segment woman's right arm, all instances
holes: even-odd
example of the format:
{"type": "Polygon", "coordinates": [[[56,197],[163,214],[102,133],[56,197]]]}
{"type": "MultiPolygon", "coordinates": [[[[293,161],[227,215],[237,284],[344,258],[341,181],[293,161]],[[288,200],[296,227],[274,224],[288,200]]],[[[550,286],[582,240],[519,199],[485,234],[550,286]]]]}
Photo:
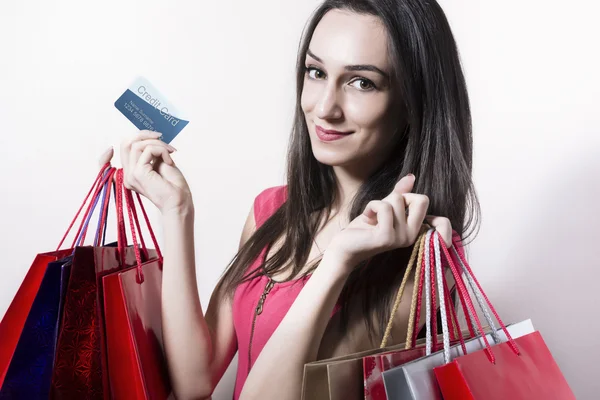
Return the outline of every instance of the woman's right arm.
{"type": "MultiPolygon", "coordinates": [[[[164,236],[164,259],[162,297],[163,339],[174,392],[178,399],[199,399],[209,398],[231,361],[237,350],[237,346],[232,314],[231,297],[214,292],[210,300],[207,312],[204,316],[199,298],[195,270],[193,224],[194,215],[193,206],[191,205],[178,213],[163,216],[164,236]]],[[[246,221],[240,242],[240,248],[254,231],[254,218],[252,209],[246,221]]]]}
{"type": "MultiPolygon", "coordinates": [[[[164,260],[162,287],[162,301],[163,341],[174,394],[180,400],[209,398],[216,385],[229,365],[237,349],[236,339],[232,315],[232,304],[228,296],[213,293],[205,316],[200,301],[196,278],[194,239],[194,206],[187,182],[169,155],[176,150],[158,139],[160,134],[143,130],[136,136],[123,142],[121,146],[121,161],[124,171],[124,185],[146,197],[161,211],[164,242],[162,247],[164,260]]],[[[256,229],[252,208],[243,229],[240,246],[244,244],[256,229]]],[[[104,165],[112,159],[113,153],[111,149],[102,156],[100,164],[104,165]]]]}

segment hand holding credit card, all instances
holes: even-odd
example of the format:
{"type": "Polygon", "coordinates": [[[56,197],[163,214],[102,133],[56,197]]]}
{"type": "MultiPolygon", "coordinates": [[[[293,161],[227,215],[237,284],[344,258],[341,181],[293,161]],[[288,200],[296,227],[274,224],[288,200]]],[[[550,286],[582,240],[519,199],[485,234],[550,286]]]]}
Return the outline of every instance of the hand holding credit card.
{"type": "Polygon", "coordinates": [[[161,139],[166,143],[170,143],[189,122],[182,118],[181,112],[174,107],[148,80],[139,76],[119,98],[115,103],[115,107],[136,126],[139,130],[148,130],[160,132],[162,135],[161,139]]]}

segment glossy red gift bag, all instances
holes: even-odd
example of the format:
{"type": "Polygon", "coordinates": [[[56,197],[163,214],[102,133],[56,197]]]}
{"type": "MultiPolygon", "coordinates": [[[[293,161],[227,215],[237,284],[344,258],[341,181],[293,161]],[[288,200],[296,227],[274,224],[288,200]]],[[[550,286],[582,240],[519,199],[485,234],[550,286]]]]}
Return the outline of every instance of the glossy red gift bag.
{"type": "Polygon", "coordinates": [[[46,253],[37,255],[14,298],[0,323],[0,388],[2,385],[7,371],[18,342],[26,320],[43,278],[48,264],[58,260],[71,254],[72,250],[61,250],[61,251],[46,253]]]}
{"type": "MultiPolygon", "coordinates": [[[[486,349],[454,358],[442,366],[433,369],[441,391],[445,400],[462,400],[473,399],[498,400],[502,399],[521,400],[545,400],[558,399],[563,400],[576,399],[539,332],[534,332],[516,339],[512,338],[474,276],[464,257],[455,252],[451,256],[445,246],[442,246],[454,275],[457,276],[459,270],[456,265],[460,265],[468,279],[474,282],[508,338],[507,342],[491,346],[485,339],[486,349]]],[[[472,304],[463,285],[459,288],[467,300],[470,310],[473,311],[472,304]]]]}
{"type": "Polygon", "coordinates": [[[142,253],[146,247],[142,239],[142,252],[137,245],[137,240],[133,220],[139,229],[132,193],[125,189],[125,197],[131,224],[131,230],[135,249],[137,253],[137,266],[103,277],[104,303],[106,322],[107,350],[111,391],[114,399],[165,399],[170,395],[171,390],[163,347],[161,316],[162,256],[138,194],[137,198],[159,257],[142,263],[142,253]]]}
{"type": "MultiPolygon", "coordinates": [[[[103,225],[99,226],[93,246],[81,246],[75,248],[64,306],[62,324],[57,343],[50,395],[51,399],[110,399],[110,389],[106,357],[106,347],[104,331],[103,294],[101,285],[103,276],[137,265],[135,249],[125,246],[126,240],[121,235],[122,218],[118,218],[119,228],[119,239],[117,247],[111,246],[99,246],[103,225]]],[[[106,194],[116,170],[112,167],[107,170],[103,184],[106,194]]],[[[108,210],[109,196],[106,196],[102,204],[101,221],[106,222],[104,216],[108,210]]],[[[117,211],[119,206],[117,197],[117,211]]]]}
{"type": "Polygon", "coordinates": [[[107,166],[104,166],[100,172],[70,226],[59,245],[56,251],[39,254],[35,258],[11,303],[0,323],[0,387],[2,386],[4,379],[23,329],[24,325],[45,273],[48,264],[68,256],[72,254],[77,240],[85,233],[83,224],[86,220],[91,210],[92,202],[85,213],[75,239],[70,249],[60,250],[65,239],[92,194],[92,200],[98,195],[107,166]]]}

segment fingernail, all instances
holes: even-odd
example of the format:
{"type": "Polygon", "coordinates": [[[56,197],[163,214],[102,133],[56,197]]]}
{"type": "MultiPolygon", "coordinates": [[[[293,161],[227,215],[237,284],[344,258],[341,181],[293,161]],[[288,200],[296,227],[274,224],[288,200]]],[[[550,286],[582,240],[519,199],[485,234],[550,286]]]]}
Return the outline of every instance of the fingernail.
{"type": "Polygon", "coordinates": [[[406,175],[406,177],[410,177],[414,178],[416,176],[414,174],[410,173],[406,175]]]}
{"type": "Polygon", "coordinates": [[[177,149],[170,145],[168,145],[168,148],[173,152],[177,151],[177,149]]]}

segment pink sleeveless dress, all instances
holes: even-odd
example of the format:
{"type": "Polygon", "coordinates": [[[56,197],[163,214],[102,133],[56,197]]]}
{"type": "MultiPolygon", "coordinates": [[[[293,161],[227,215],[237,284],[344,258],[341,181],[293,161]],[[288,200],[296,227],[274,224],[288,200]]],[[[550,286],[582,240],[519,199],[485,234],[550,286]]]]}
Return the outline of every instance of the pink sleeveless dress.
{"type": "MultiPolygon", "coordinates": [[[[233,400],[238,399],[250,370],[263,348],[290,308],[308,279],[308,277],[280,283],[275,283],[265,296],[261,313],[255,317],[256,310],[260,300],[269,282],[269,278],[264,275],[237,286],[233,300],[233,319],[236,333],[238,348],[238,366],[233,400]]],[[[254,202],[254,214],[257,228],[263,224],[285,201],[287,197],[287,185],[267,188],[257,196],[254,202]]],[[[265,259],[269,248],[265,247],[254,262],[248,267],[253,269],[260,265],[265,259]]],[[[334,313],[340,308],[336,307],[334,313]]]]}
{"type": "MultiPolygon", "coordinates": [[[[261,276],[238,286],[235,291],[232,305],[233,319],[236,334],[238,349],[238,365],[233,400],[239,399],[242,389],[250,370],[263,348],[286,314],[309,278],[308,276],[304,278],[275,284],[268,290],[269,278],[265,276],[261,276]],[[261,314],[255,316],[257,307],[267,288],[268,292],[264,297],[261,314]]],[[[257,229],[285,202],[287,196],[287,185],[267,188],[254,199],[254,214],[257,229]]],[[[248,268],[254,269],[264,262],[269,247],[265,247],[256,259],[248,268]]],[[[340,308],[338,303],[332,313],[333,316],[340,308]]],[[[457,250],[464,256],[462,245],[457,250]]],[[[457,238],[457,233],[453,232],[457,238]]]]}

